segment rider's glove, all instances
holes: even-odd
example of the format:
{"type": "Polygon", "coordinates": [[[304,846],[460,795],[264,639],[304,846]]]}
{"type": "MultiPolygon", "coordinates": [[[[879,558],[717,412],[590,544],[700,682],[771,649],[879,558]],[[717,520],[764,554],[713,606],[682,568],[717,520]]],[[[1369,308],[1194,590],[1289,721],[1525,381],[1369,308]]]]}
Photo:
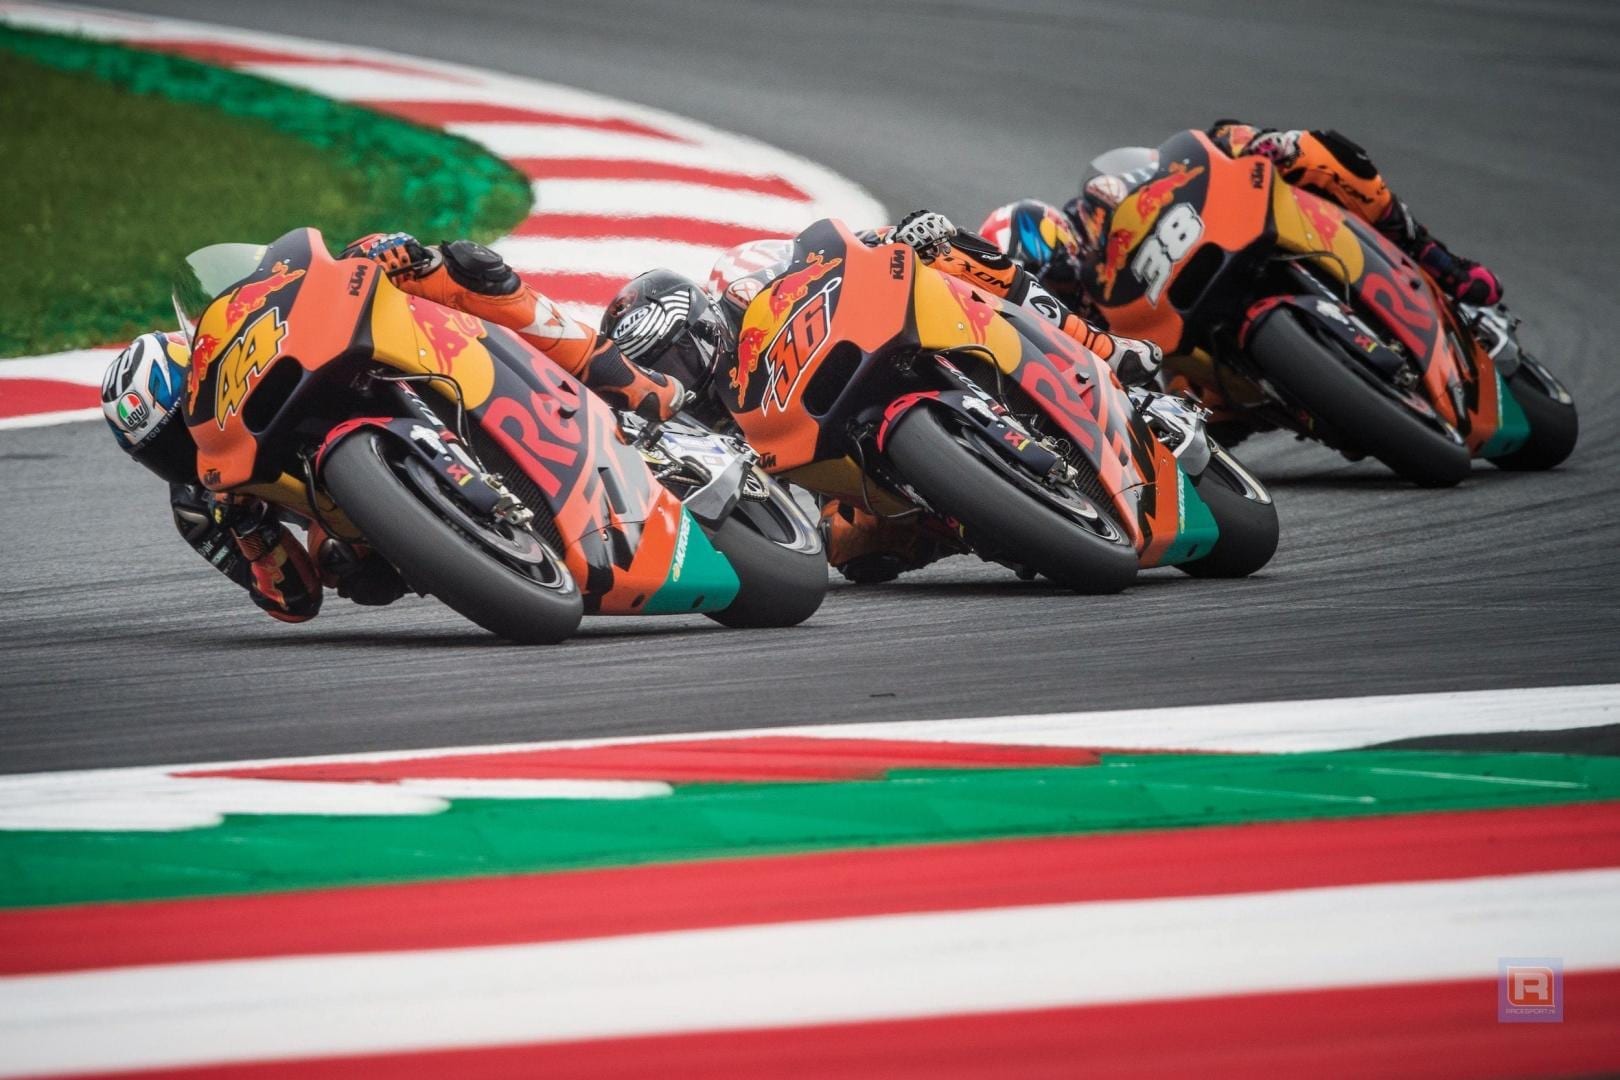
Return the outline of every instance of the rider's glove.
{"type": "Polygon", "coordinates": [[[941,213],[930,211],[914,211],[906,216],[895,228],[890,237],[892,241],[906,244],[914,249],[925,262],[929,262],[950,250],[952,239],[958,231],[952,222],[941,213]]]}
{"type": "Polygon", "coordinates": [[[247,583],[253,602],[272,617],[284,622],[301,622],[314,617],[321,607],[322,587],[319,575],[306,549],[278,522],[269,515],[269,505],[262,501],[215,494],[210,499],[210,515],[215,524],[227,530],[237,550],[249,565],[250,577],[247,583]]]}
{"type": "Polygon", "coordinates": [[[444,259],[441,250],[425,246],[408,233],[373,233],[355,240],[339,256],[343,258],[362,257],[376,261],[390,278],[403,277],[422,278],[436,270],[444,259]]]}

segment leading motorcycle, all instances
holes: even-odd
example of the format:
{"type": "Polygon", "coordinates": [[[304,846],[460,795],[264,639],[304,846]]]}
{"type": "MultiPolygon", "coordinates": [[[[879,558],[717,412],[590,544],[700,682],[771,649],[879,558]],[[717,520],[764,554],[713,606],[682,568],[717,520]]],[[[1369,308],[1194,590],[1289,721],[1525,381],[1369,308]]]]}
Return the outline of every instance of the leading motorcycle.
{"type": "Polygon", "coordinates": [[[192,344],[183,414],[197,445],[197,472],[208,489],[262,498],[293,520],[318,522],[334,537],[367,544],[394,565],[411,588],[436,597],[478,625],[518,643],[550,643],[569,637],[585,614],[703,613],[724,625],[793,626],[817,610],[827,585],[825,558],[814,524],[741,442],[684,422],[651,426],[618,417],[608,405],[511,330],[400,291],[371,260],[333,258],[316,229],[297,229],[266,246],[222,243],[192,253],[175,288],[175,304],[192,344]]]}

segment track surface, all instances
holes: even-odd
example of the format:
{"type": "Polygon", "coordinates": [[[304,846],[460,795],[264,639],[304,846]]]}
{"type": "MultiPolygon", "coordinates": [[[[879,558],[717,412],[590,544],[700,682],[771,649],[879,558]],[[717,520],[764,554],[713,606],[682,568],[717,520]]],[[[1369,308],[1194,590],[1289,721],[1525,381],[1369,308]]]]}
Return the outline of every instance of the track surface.
{"type": "Polygon", "coordinates": [[[794,632],[727,632],[701,619],[590,620],[577,640],[548,651],[501,647],[430,600],[365,611],[335,600],[315,624],[287,628],[263,618],[174,538],[160,483],[122,460],[98,423],[0,433],[0,772],[833,720],[917,718],[1620,680],[1620,560],[1615,541],[1617,383],[1609,344],[1620,337],[1613,276],[1620,146],[1606,135],[1620,106],[1620,9],[1609,4],[1367,3],[1328,9],[1272,0],[1229,14],[1229,5],[994,0],[876,5],[838,0],[810,5],[616,0],[543,8],[523,0],[354,0],[336,7],[317,0],[128,0],[133,9],[377,46],[531,75],[665,107],[797,151],[855,178],[896,211],[929,205],[973,226],[991,206],[1021,194],[1066,198],[1092,154],[1232,114],[1280,126],[1334,126],[1363,141],[1399,191],[1441,237],[1497,266],[1536,349],[1569,382],[1581,410],[1583,441],[1569,465],[1552,475],[1503,475],[1484,465],[1457,491],[1418,493],[1381,471],[1275,435],[1244,444],[1243,456],[1274,488],[1283,522],[1282,548],[1266,574],[1245,583],[1202,583],[1159,570],[1122,597],[1089,601],[1017,582],[1001,570],[959,558],[887,588],[835,588],[819,616],[794,632]]]}

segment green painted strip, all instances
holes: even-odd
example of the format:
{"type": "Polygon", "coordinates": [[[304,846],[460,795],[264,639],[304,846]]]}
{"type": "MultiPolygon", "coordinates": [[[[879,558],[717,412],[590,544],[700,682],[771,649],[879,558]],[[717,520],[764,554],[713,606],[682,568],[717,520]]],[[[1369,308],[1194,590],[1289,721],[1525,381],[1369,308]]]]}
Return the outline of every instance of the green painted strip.
{"type": "Polygon", "coordinates": [[[254,892],[851,847],[1548,804],[1620,799],[1620,759],[1543,755],[1360,751],[1280,756],[1110,755],[1094,767],[1002,770],[906,770],[876,782],[691,786],[667,798],[633,801],[461,800],[439,815],[406,817],[232,816],[218,827],[170,833],[0,832],[0,907],[254,892]]]}

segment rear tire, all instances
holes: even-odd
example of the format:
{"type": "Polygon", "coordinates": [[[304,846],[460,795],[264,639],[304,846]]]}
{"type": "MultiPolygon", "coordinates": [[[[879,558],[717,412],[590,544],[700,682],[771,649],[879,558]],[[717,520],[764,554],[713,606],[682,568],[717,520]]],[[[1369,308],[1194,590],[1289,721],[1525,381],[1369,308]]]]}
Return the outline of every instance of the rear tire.
{"type": "Polygon", "coordinates": [[[1577,442],[1579,426],[1575,406],[1558,401],[1548,395],[1545,389],[1522,370],[1504,382],[1524,412],[1532,428],[1527,441],[1516,451],[1487,459],[1498,468],[1510,471],[1530,471],[1550,469],[1563,462],[1572,452],[1577,442]]]}
{"type": "Polygon", "coordinates": [[[565,640],[579,626],[584,603],[574,580],[553,552],[550,557],[559,578],[556,584],[543,584],[511,568],[431,509],[390,464],[386,456],[389,439],[363,428],[343,440],[328,453],[323,470],[324,484],[338,505],[375,549],[391,562],[413,588],[428,592],[474,623],[506,639],[521,644],[549,644],[565,640]]]}
{"type": "MultiPolygon", "coordinates": [[[[828,566],[824,549],[812,526],[809,536],[798,537],[798,546],[777,542],[756,530],[745,515],[748,507],[740,507],[715,530],[706,530],[712,543],[731,564],[741,583],[737,596],[724,611],[708,613],[712,620],[728,627],[757,629],[790,627],[806,621],[820,608],[828,587],[828,566]]],[[[773,484],[773,497],[791,499],[789,493],[773,484]]]]}
{"type": "Polygon", "coordinates": [[[1246,494],[1250,487],[1228,465],[1223,451],[1213,454],[1202,474],[1194,480],[1194,486],[1216,519],[1220,533],[1215,548],[1205,557],[1177,567],[1190,576],[1201,578],[1237,578],[1249,576],[1269,563],[1278,545],[1279,525],[1275,504],[1269,500],[1261,502],[1246,494]]]}
{"type": "Polygon", "coordinates": [[[1252,336],[1248,349],[1258,368],[1348,444],[1339,449],[1362,451],[1377,458],[1403,478],[1423,487],[1450,487],[1462,482],[1472,468],[1468,448],[1449,439],[1347,366],[1358,362],[1321,341],[1284,308],[1264,320],[1252,336]]]}
{"type": "MultiPolygon", "coordinates": [[[[888,436],[886,453],[905,479],[917,489],[935,511],[958,520],[973,537],[995,537],[995,548],[1060,584],[1086,594],[1119,593],[1133,582],[1138,566],[1137,553],[1128,540],[1109,542],[1018,488],[1013,481],[961,444],[929,406],[915,407],[899,419],[888,436]]],[[[1096,508],[1111,516],[1112,507],[1096,508]]]]}

